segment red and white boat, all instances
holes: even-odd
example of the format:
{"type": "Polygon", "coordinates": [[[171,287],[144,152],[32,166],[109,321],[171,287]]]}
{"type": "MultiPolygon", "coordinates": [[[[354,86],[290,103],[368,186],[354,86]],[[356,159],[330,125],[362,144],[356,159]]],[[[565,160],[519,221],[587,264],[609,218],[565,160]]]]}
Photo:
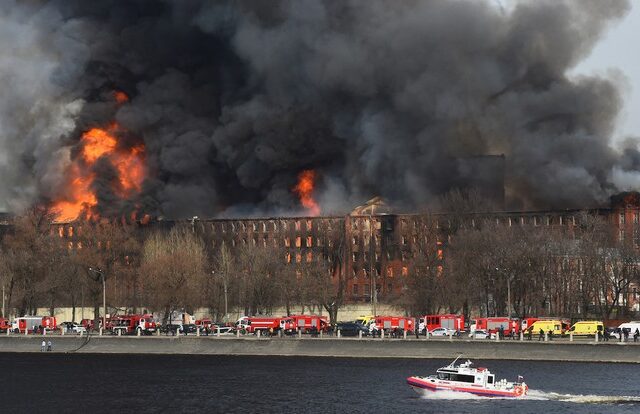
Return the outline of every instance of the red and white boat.
{"type": "Polygon", "coordinates": [[[432,392],[449,391],[468,393],[489,397],[512,398],[520,398],[526,396],[528,392],[528,386],[519,375],[518,381],[511,382],[504,379],[496,380],[494,375],[488,369],[480,367],[477,368],[471,367],[472,362],[468,360],[457,365],[458,357],[450,364],[437,370],[435,375],[431,375],[426,377],[414,376],[407,378],[407,383],[417,392],[422,395],[427,395],[432,392]]]}

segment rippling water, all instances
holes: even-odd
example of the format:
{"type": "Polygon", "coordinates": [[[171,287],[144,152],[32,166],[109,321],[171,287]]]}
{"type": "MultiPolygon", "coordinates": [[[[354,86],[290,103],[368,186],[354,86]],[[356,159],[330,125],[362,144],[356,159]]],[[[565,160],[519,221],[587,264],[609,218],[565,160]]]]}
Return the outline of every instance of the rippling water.
{"type": "Polygon", "coordinates": [[[432,395],[428,398],[421,398],[405,384],[406,377],[416,374],[425,375],[450,362],[441,360],[414,360],[406,359],[196,356],[49,354],[0,354],[0,388],[4,397],[0,403],[1,412],[195,412],[312,412],[316,413],[351,412],[490,413],[499,412],[536,413],[640,413],[640,365],[614,364],[496,361],[474,361],[496,372],[498,378],[514,379],[520,373],[532,389],[527,400],[498,400],[457,393],[432,395]]]}

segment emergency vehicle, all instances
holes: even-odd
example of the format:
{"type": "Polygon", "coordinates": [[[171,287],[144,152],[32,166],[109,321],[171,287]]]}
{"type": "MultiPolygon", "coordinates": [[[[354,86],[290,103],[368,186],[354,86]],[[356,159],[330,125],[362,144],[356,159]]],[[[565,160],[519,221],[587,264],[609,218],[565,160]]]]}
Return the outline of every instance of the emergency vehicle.
{"type": "Polygon", "coordinates": [[[236,327],[242,332],[249,333],[256,333],[260,330],[263,335],[269,332],[276,332],[281,331],[284,333],[294,333],[296,330],[295,320],[290,317],[245,317],[240,318],[236,323],[236,327]]]}
{"type": "Polygon", "coordinates": [[[429,332],[439,328],[445,328],[451,331],[459,331],[461,332],[465,330],[465,324],[464,315],[446,314],[439,315],[426,315],[419,318],[419,332],[423,333],[426,328],[429,332]]]}
{"type": "Polygon", "coordinates": [[[526,331],[530,327],[536,322],[540,320],[547,321],[554,321],[558,320],[564,325],[566,326],[565,330],[568,330],[571,324],[569,319],[565,319],[558,317],[529,317],[527,318],[523,318],[521,322],[521,327],[522,331],[526,331]]]}
{"type": "Polygon", "coordinates": [[[318,332],[320,331],[327,332],[329,325],[328,320],[326,316],[310,315],[293,315],[289,316],[294,320],[296,328],[300,330],[303,333],[309,333],[313,331],[318,332]]]}
{"type": "Polygon", "coordinates": [[[11,329],[11,324],[10,324],[8,319],[4,318],[0,318],[0,332],[6,333],[7,331],[11,329]]]}
{"type": "Polygon", "coordinates": [[[519,335],[521,325],[519,319],[513,319],[506,317],[491,317],[487,318],[477,318],[471,321],[470,327],[470,331],[472,334],[476,330],[484,330],[491,334],[496,334],[502,327],[503,334],[507,336],[513,332],[517,335],[519,335]]]}
{"type": "Polygon", "coordinates": [[[409,332],[413,333],[415,324],[413,318],[397,316],[376,316],[371,322],[369,327],[370,331],[374,331],[379,332],[382,330],[386,333],[396,330],[400,330],[409,332]]]}
{"type": "Polygon", "coordinates": [[[43,327],[48,330],[52,330],[57,328],[57,321],[55,317],[49,316],[22,316],[15,319],[11,326],[11,330],[16,333],[25,333],[25,329],[28,332],[33,332],[35,328],[43,327]]]}
{"type": "Polygon", "coordinates": [[[132,334],[151,334],[155,332],[157,328],[157,326],[151,314],[136,314],[132,315],[121,315],[115,316],[110,319],[112,333],[116,334],[120,333],[121,335],[132,334]]]}

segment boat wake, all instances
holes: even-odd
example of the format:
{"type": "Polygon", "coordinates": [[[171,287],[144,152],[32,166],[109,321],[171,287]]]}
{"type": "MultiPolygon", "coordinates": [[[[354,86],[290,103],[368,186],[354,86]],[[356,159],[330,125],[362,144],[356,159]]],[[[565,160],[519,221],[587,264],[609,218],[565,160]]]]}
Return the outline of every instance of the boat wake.
{"type": "Polygon", "coordinates": [[[552,392],[547,392],[536,390],[530,390],[525,399],[542,400],[546,400],[577,403],[588,404],[640,404],[640,396],[625,396],[603,395],[586,395],[564,394],[552,392]]]}
{"type": "MultiPolygon", "coordinates": [[[[565,394],[535,390],[529,390],[527,395],[516,400],[533,400],[554,401],[587,404],[636,404],[640,405],[640,396],[618,396],[596,395],[583,395],[565,394]]],[[[513,398],[506,398],[481,396],[463,392],[442,390],[435,392],[426,392],[421,395],[421,399],[436,400],[488,400],[505,399],[514,400],[513,398]]]]}

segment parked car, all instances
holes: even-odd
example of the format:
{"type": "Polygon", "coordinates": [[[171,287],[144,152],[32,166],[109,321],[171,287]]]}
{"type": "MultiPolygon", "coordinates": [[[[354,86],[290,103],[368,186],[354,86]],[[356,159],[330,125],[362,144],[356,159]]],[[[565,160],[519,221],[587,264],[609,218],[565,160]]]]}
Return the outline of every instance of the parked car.
{"type": "Polygon", "coordinates": [[[180,332],[182,334],[196,334],[197,332],[197,326],[194,324],[184,324],[181,329],[180,332]]]}
{"type": "Polygon", "coordinates": [[[485,330],[476,330],[468,335],[470,336],[468,337],[475,339],[488,339],[491,337],[489,333],[485,330]]]}
{"type": "Polygon", "coordinates": [[[182,324],[166,324],[162,326],[161,325],[160,332],[169,335],[176,335],[181,333],[182,331],[182,324]]]}
{"type": "Polygon", "coordinates": [[[64,322],[59,325],[61,329],[62,329],[67,333],[86,333],[86,329],[83,325],[73,322],[64,322]]]}
{"type": "Polygon", "coordinates": [[[429,335],[432,336],[444,336],[455,335],[456,333],[455,331],[450,329],[444,328],[437,328],[430,331],[429,330],[429,335]]]}
{"type": "Polygon", "coordinates": [[[340,330],[341,336],[358,336],[361,331],[364,337],[369,334],[369,330],[361,324],[353,322],[341,322],[336,325],[335,330],[340,330]]]}

